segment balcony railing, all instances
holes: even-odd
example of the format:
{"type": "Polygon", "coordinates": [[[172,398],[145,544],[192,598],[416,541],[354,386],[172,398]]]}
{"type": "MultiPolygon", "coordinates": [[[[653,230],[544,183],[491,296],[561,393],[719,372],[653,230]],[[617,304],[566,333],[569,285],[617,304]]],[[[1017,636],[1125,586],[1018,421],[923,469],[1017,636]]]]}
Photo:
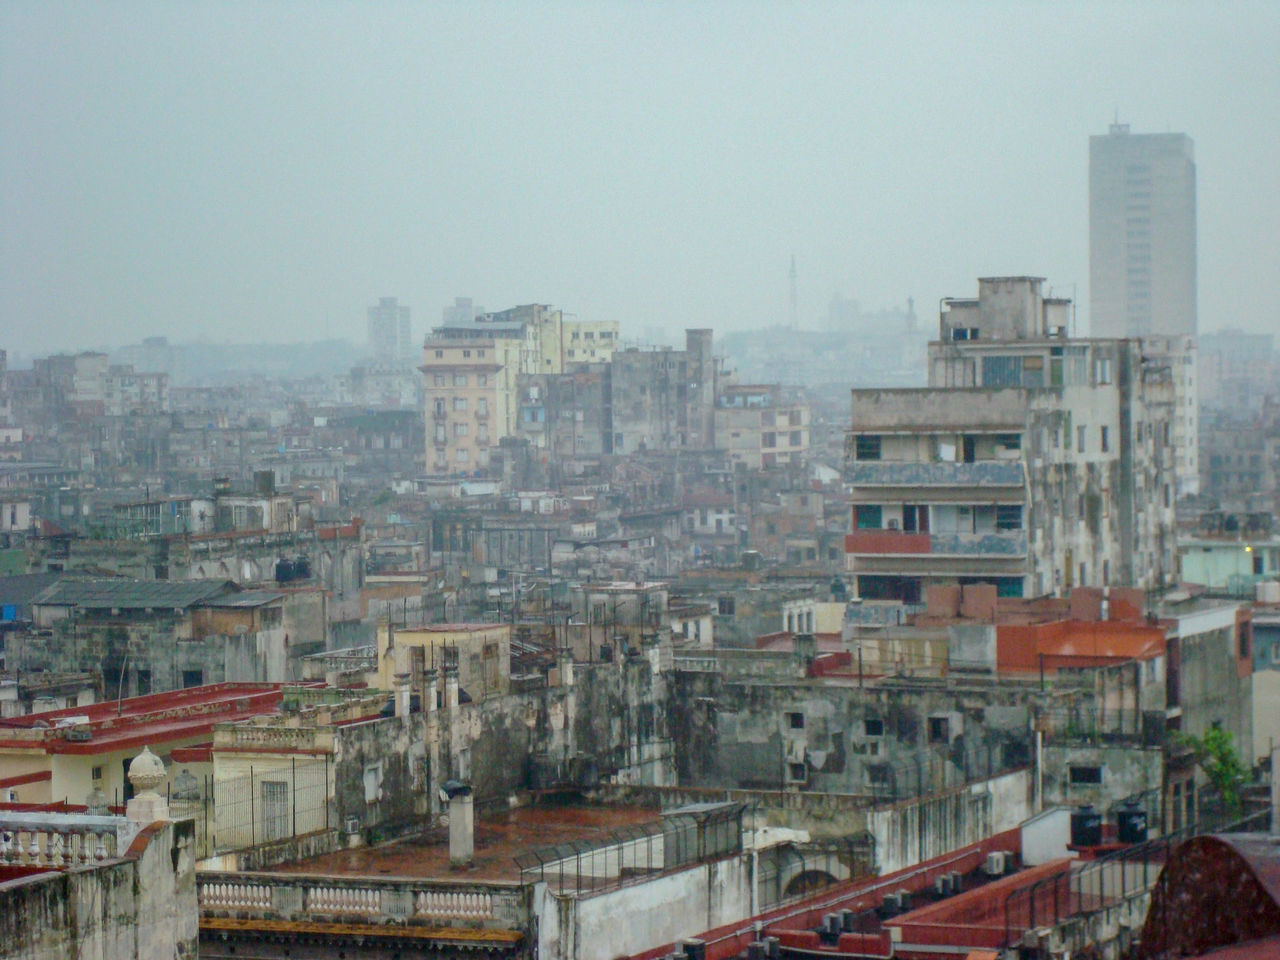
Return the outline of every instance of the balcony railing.
{"type": "Polygon", "coordinates": [[[304,876],[262,873],[200,871],[197,882],[197,897],[202,925],[217,918],[260,919],[323,923],[339,921],[400,925],[410,929],[434,928],[447,939],[451,927],[487,932],[474,940],[518,941],[529,920],[523,889],[516,883],[399,879],[378,879],[331,876],[304,876]]]}
{"type": "Polygon", "coordinates": [[[95,863],[120,856],[137,833],[137,825],[122,817],[73,814],[0,811],[0,864],[10,865],[41,866],[53,870],[95,863]]]}
{"type": "Polygon", "coordinates": [[[1021,461],[943,462],[913,462],[857,461],[846,466],[846,480],[854,486],[915,487],[1024,487],[1024,470],[1021,461]]]}
{"type": "Polygon", "coordinates": [[[983,533],[934,533],[902,532],[891,530],[860,530],[846,536],[846,553],[858,555],[996,557],[1018,558],[1027,556],[1027,536],[1025,531],[1018,530],[983,533]]]}

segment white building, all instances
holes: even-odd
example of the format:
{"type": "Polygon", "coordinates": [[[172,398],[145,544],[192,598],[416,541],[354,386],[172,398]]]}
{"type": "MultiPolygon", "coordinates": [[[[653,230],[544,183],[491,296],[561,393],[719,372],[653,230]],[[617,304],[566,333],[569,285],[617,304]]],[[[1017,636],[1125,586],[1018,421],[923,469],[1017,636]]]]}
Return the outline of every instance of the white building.
{"type": "Polygon", "coordinates": [[[1114,124],[1106,135],[1090,137],[1090,292],[1091,332],[1096,337],[1196,336],[1197,330],[1196,177],[1193,141],[1183,133],[1131,135],[1128,124],[1114,124]]]}
{"type": "Polygon", "coordinates": [[[845,468],[853,499],[853,531],[846,540],[846,564],[863,598],[919,601],[930,584],[989,582],[1005,596],[1062,595],[1076,585],[1161,587],[1174,573],[1172,431],[1173,388],[1168,367],[1143,355],[1139,340],[1071,339],[1066,334],[1070,302],[1042,297],[1040,277],[981,278],[977,300],[949,300],[940,319],[940,340],[930,345],[930,388],[899,390],[854,390],[845,468]]]}

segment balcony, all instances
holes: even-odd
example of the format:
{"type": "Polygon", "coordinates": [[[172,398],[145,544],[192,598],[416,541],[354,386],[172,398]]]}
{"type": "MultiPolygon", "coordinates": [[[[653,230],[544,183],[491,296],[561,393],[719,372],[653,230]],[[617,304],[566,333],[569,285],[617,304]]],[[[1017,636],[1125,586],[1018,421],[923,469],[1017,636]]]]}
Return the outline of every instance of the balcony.
{"type": "Polygon", "coordinates": [[[895,556],[904,555],[916,555],[972,557],[1020,558],[1027,555],[1027,534],[1021,530],[999,531],[987,533],[907,533],[890,530],[860,530],[845,536],[845,550],[846,554],[895,556]]]}
{"type": "Polygon", "coordinates": [[[941,487],[1022,488],[1024,484],[1024,470],[1021,461],[943,462],[900,462],[860,461],[848,465],[845,480],[855,486],[868,487],[941,487]]]}

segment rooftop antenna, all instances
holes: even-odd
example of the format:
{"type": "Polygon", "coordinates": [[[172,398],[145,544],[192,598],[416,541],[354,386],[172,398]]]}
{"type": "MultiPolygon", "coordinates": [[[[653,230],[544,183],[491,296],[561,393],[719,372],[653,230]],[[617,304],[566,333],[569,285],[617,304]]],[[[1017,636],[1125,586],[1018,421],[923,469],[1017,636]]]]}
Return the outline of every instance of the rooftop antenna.
{"type": "Polygon", "coordinates": [[[797,303],[797,276],[796,259],[794,253],[792,253],[789,276],[790,282],[789,300],[790,314],[790,328],[793,330],[797,328],[797,318],[798,314],[797,303]]]}

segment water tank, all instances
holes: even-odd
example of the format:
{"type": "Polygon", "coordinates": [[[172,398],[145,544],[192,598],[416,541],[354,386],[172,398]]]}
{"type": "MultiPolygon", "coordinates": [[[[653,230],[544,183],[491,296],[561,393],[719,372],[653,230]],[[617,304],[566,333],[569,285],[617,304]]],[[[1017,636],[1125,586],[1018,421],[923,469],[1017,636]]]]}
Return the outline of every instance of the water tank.
{"type": "Polygon", "coordinates": [[[1147,811],[1136,801],[1129,798],[1116,812],[1117,835],[1120,843],[1133,844],[1146,843],[1148,836],[1147,811]]]}
{"type": "Polygon", "coordinates": [[[1071,813],[1070,826],[1070,839],[1072,847],[1089,847],[1101,845],[1102,839],[1102,816],[1091,806],[1086,804],[1079,807],[1071,813]]]}

